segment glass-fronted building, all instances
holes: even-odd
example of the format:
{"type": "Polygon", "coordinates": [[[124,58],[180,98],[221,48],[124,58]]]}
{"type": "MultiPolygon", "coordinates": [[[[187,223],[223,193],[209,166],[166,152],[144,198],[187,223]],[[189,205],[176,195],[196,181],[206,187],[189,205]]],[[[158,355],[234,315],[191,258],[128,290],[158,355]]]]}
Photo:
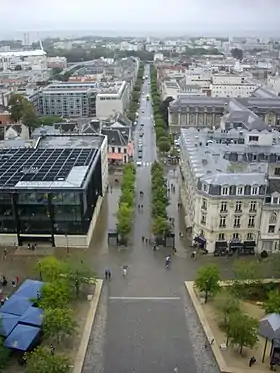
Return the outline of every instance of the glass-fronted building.
{"type": "Polygon", "coordinates": [[[34,241],[49,241],[55,246],[55,235],[86,235],[88,231],[98,198],[103,195],[102,180],[102,160],[100,148],[42,148],[38,147],[26,149],[0,149],[0,240],[2,235],[13,234],[17,236],[17,241],[19,245],[34,241]]]}

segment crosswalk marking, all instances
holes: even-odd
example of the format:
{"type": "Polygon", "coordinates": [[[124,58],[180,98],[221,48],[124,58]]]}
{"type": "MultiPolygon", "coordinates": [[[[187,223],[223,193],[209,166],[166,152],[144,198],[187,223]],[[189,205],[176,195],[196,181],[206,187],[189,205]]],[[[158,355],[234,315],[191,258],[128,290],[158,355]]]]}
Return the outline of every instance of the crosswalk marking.
{"type": "Polygon", "coordinates": [[[110,300],[125,300],[138,301],[142,300],[159,301],[168,301],[179,300],[182,298],[178,297],[109,297],[110,300]]]}
{"type": "Polygon", "coordinates": [[[141,162],[141,167],[147,167],[152,165],[154,163],[152,162],[141,162]]]}

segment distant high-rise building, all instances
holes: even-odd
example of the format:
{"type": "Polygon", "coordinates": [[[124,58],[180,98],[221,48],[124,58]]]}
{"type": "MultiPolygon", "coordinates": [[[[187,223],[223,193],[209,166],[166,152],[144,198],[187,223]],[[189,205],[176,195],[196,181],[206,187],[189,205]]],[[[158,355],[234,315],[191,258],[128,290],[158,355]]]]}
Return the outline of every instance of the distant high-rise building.
{"type": "Polygon", "coordinates": [[[24,33],[23,38],[23,45],[28,46],[31,44],[30,41],[29,33],[25,32],[27,33],[24,33]]]}

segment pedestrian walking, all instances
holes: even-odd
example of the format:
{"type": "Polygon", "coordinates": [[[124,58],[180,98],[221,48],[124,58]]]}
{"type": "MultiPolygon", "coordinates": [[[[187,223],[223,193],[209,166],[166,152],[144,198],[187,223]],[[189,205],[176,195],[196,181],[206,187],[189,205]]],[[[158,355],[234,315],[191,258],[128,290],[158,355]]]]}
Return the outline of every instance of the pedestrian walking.
{"type": "Polygon", "coordinates": [[[15,288],[16,288],[16,282],[17,281],[13,280],[12,280],[11,284],[12,282],[12,287],[15,288]]]}
{"type": "Polygon", "coordinates": [[[141,205],[141,209],[143,210],[143,205],[141,205]]]}
{"type": "Polygon", "coordinates": [[[18,285],[20,280],[18,275],[17,277],[16,275],[15,281],[16,279],[16,285],[18,285]]]}
{"type": "Polygon", "coordinates": [[[111,272],[109,268],[105,269],[105,278],[106,280],[110,280],[111,278],[111,272]]]}
{"type": "Polygon", "coordinates": [[[123,268],[123,276],[126,277],[127,275],[128,266],[126,265],[124,265],[123,268]]]}
{"type": "Polygon", "coordinates": [[[4,260],[8,259],[7,258],[7,250],[5,247],[4,252],[4,260]]]}
{"type": "Polygon", "coordinates": [[[147,246],[148,243],[148,238],[145,238],[145,242],[147,246]]]}

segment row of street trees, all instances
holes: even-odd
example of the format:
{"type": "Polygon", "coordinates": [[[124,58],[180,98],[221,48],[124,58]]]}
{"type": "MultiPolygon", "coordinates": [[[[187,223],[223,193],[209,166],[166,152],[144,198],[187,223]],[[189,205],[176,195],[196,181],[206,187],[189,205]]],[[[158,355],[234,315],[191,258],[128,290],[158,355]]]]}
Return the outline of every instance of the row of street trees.
{"type": "Polygon", "coordinates": [[[157,78],[157,72],[155,66],[151,64],[151,89],[154,112],[155,129],[156,135],[156,140],[158,149],[162,152],[165,153],[169,151],[171,146],[168,131],[167,123],[163,116],[163,112],[162,108],[163,104],[161,101],[160,95],[158,91],[157,78]]]}
{"type": "Polygon", "coordinates": [[[125,166],[123,170],[123,178],[121,188],[121,195],[119,201],[119,208],[117,214],[117,232],[119,239],[120,243],[126,244],[128,239],[128,235],[130,234],[132,227],[133,213],[134,209],[135,189],[135,178],[136,172],[134,164],[130,163],[125,166]]]}
{"type": "Polygon", "coordinates": [[[156,161],[152,166],[151,172],[152,184],[152,203],[153,233],[156,237],[161,238],[165,238],[166,234],[170,233],[170,226],[167,213],[167,207],[169,202],[167,192],[167,187],[166,182],[164,178],[164,172],[163,168],[161,164],[156,161]]]}
{"type": "Polygon", "coordinates": [[[43,325],[43,334],[47,343],[40,346],[30,353],[25,353],[26,363],[26,373],[68,373],[71,369],[71,362],[68,356],[62,353],[50,349],[52,348],[46,346],[51,344],[56,347],[65,339],[74,335],[77,328],[77,324],[75,318],[75,313],[71,306],[77,299],[80,295],[82,287],[95,283],[95,277],[93,271],[81,260],[62,261],[50,256],[45,258],[37,264],[35,269],[40,275],[44,281],[44,284],[41,291],[40,298],[35,300],[38,306],[44,310],[43,325]]]}
{"type": "Polygon", "coordinates": [[[139,102],[141,94],[142,80],[144,72],[144,65],[141,61],[139,68],[136,81],[131,95],[131,99],[129,108],[128,113],[127,115],[130,120],[134,122],[136,118],[136,113],[139,107],[139,102]]]}

